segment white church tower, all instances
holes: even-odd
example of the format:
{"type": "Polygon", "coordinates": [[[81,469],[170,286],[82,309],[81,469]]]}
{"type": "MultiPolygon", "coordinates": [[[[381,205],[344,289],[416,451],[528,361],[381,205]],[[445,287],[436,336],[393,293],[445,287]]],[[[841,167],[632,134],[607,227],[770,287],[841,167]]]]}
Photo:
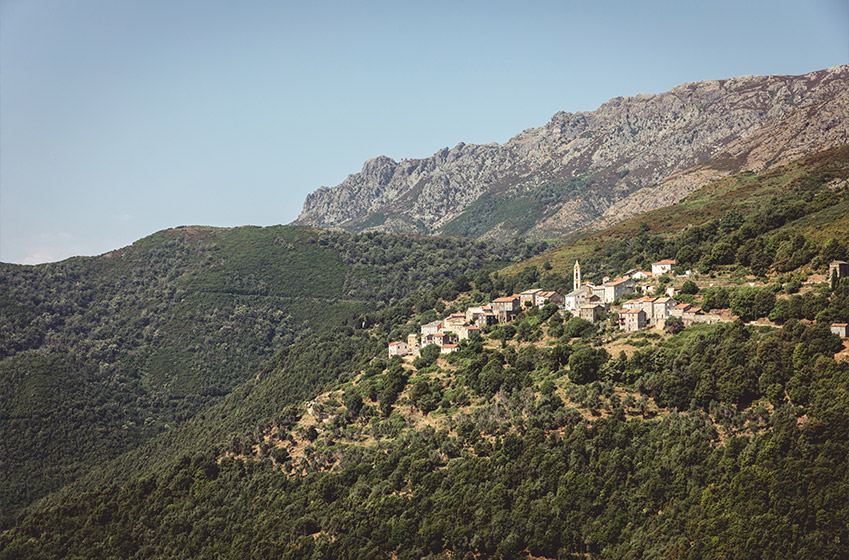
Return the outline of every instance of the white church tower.
{"type": "Polygon", "coordinates": [[[573,286],[573,290],[578,290],[581,286],[581,274],[580,265],[577,259],[574,266],[573,274],[574,278],[573,286]]]}

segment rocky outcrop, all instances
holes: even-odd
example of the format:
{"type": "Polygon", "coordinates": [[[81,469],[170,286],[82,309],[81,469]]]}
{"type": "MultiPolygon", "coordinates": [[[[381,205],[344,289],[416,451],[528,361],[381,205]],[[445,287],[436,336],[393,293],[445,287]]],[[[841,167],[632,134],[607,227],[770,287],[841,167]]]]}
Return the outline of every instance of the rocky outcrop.
{"type": "Polygon", "coordinates": [[[367,161],[361,170],[333,188],[322,187],[308,196],[297,223],[357,230],[380,230],[434,233],[471,230],[456,227],[464,221],[483,220],[484,225],[473,230],[476,237],[505,238],[519,234],[547,238],[580,229],[603,227],[645,211],[673,203],[709,181],[744,169],[759,170],[837,145],[849,143],[849,65],[798,76],[750,76],[685,84],[665,93],[612,99],[593,112],[556,113],[547,125],[522,132],[504,144],[465,145],[442,149],[429,158],[397,161],[381,156],[367,161]],[[481,196],[496,200],[498,212],[482,210],[481,196]]]}

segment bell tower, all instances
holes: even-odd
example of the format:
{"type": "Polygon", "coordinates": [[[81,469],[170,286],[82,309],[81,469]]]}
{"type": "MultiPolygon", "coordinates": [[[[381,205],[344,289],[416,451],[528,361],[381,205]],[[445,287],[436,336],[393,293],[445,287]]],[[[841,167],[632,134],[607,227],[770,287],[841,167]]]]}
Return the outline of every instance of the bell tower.
{"type": "Polygon", "coordinates": [[[573,290],[578,290],[581,286],[581,272],[580,265],[577,259],[574,266],[573,275],[574,279],[573,286],[573,290]]]}

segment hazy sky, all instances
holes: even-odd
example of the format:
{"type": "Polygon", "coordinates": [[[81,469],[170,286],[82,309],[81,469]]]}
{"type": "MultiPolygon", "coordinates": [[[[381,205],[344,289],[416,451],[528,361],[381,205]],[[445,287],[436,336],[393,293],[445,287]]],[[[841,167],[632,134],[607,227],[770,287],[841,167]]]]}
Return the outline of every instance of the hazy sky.
{"type": "Polygon", "coordinates": [[[360,169],[366,159],[382,154],[398,159],[425,157],[461,141],[469,143],[503,142],[524,129],[544,125],[555,112],[593,110],[611,97],[667,91],[679,83],[747,74],[799,74],[849,62],[849,2],[843,0],[585,1],[421,1],[417,2],[112,0],[1,0],[0,5],[0,261],[35,263],[103,253],[165,228],[190,224],[228,226],[286,224],[297,217],[306,194],[322,185],[333,186],[360,169]]]}

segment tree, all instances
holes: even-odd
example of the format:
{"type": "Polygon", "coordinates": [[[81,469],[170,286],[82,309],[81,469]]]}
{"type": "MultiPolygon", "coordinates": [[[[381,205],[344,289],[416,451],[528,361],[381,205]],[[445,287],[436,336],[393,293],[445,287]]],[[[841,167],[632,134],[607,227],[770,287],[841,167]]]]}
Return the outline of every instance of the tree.
{"type": "Polygon", "coordinates": [[[419,379],[410,390],[409,397],[413,404],[425,414],[435,410],[439,402],[441,395],[438,391],[434,391],[430,383],[425,379],[419,379]]]}
{"type": "Polygon", "coordinates": [[[596,350],[588,346],[581,346],[570,355],[569,360],[569,377],[571,381],[577,384],[585,384],[594,381],[598,378],[598,373],[599,369],[609,358],[609,354],[602,348],[596,350]]]}
{"type": "Polygon", "coordinates": [[[698,293],[699,289],[695,282],[691,280],[686,280],[683,284],[680,290],[682,294],[694,295],[698,293]]]}
{"type": "Polygon", "coordinates": [[[685,327],[681,318],[672,316],[667,318],[665,323],[664,330],[668,333],[674,335],[680,333],[685,327]]]}

